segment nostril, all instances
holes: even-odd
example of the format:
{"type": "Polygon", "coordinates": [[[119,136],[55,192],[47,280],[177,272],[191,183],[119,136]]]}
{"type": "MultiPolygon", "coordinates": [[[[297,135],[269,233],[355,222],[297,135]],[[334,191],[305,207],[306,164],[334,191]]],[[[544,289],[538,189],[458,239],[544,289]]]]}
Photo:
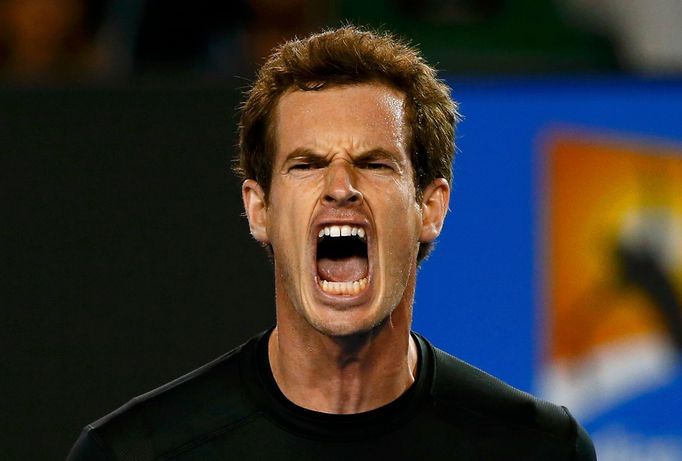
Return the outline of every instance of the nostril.
{"type": "Polygon", "coordinates": [[[356,204],[362,202],[362,193],[351,187],[347,188],[330,191],[322,196],[322,202],[326,204],[337,206],[342,206],[350,204],[356,204]]]}

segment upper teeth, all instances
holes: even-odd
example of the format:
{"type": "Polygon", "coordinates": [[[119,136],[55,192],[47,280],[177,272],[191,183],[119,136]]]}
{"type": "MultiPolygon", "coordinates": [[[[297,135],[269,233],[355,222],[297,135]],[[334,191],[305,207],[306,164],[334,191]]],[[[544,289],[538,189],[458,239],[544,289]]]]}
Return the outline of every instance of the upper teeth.
{"type": "Polygon", "coordinates": [[[326,226],[319,231],[318,236],[320,239],[324,236],[332,237],[336,237],[357,236],[364,241],[366,233],[363,228],[347,225],[333,225],[331,226],[326,226]]]}

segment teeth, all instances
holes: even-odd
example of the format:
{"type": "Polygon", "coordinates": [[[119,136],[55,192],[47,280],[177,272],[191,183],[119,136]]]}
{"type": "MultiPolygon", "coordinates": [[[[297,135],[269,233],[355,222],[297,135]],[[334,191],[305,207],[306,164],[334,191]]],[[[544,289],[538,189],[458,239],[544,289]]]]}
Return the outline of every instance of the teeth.
{"type": "Polygon", "coordinates": [[[347,225],[332,225],[330,226],[326,226],[320,230],[318,234],[318,238],[321,238],[325,236],[332,237],[337,237],[358,236],[361,240],[365,240],[366,232],[363,228],[347,225]]]}
{"type": "Polygon", "coordinates": [[[343,295],[354,295],[359,293],[367,287],[368,282],[368,278],[366,277],[362,279],[350,282],[332,282],[325,280],[320,280],[319,284],[322,290],[328,294],[343,295]]]}

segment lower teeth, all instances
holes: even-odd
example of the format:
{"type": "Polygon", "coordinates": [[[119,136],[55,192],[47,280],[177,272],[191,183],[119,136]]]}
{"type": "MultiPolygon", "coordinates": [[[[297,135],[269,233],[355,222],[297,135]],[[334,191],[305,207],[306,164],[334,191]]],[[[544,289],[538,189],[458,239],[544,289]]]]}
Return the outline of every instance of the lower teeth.
{"type": "Polygon", "coordinates": [[[318,283],[323,291],[330,294],[353,295],[358,293],[366,288],[369,279],[366,276],[365,278],[351,282],[331,282],[326,280],[322,280],[318,283]]]}

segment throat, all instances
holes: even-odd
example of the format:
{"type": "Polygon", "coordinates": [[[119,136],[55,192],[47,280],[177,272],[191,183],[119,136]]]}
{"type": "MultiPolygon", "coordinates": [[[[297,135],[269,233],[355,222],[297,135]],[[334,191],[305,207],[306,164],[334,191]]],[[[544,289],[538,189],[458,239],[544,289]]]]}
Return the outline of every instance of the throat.
{"type": "MultiPolygon", "coordinates": [[[[414,341],[410,336],[407,345],[403,341],[402,335],[399,341],[383,339],[374,345],[373,351],[364,347],[352,347],[353,351],[350,356],[340,357],[336,348],[329,345],[330,338],[325,338],[323,343],[315,343],[315,339],[309,338],[295,346],[287,340],[282,339],[278,334],[280,325],[269,338],[268,355],[273,377],[281,392],[294,404],[307,409],[324,413],[349,414],[369,411],[390,403],[402,395],[415,382],[418,354],[414,341]],[[310,347],[311,340],[316,347],[310,347]]],[[[331,345],[339,346],[335,340],[331,340],[331,345]]]]}

